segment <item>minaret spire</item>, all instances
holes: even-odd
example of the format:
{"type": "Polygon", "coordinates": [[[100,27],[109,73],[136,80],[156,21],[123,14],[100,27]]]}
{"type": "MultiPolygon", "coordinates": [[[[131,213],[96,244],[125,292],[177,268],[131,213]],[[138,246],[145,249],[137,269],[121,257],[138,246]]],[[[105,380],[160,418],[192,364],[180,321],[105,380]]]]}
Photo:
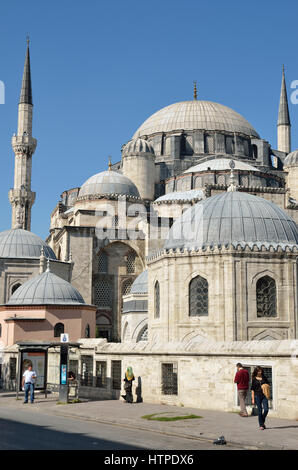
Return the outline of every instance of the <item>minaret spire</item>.
{"type": "Polygon", "coordinates": [[[277,130],[278,150],[282,151],[286,153],[290,153],[291,149],[291,125],[289,111],[287,93],[285,77],[285,70],[283,64],[282,73],[282,78],[280,98],[278,115],[277,130]]]}
{"type": "Polygon", "coordinates": [[[32,136],[33,102],[32,97],[29,40],[27,37],[27,47],[23,75],[22,84],[18,109],[18,133],[12,137],[12,147],[15,154],[15,163],[14,188],[9,191],[9,199],[12,206],[12,228],[22,228],[28,230],[31,228],[31,208],[35,199],[35,193],[31,191],[32,156],[36,148],[37,142],[32,136]]]}
{"type": "Polygon", "coordinates": [[[25,62],[23,76],[22,85],[19,104],[23,103],[33,105],[32,94],[31,74],[30,59],[30,54],[29,45],[30,41],[28,36],[27,39],[27,48],[25,62]]]}

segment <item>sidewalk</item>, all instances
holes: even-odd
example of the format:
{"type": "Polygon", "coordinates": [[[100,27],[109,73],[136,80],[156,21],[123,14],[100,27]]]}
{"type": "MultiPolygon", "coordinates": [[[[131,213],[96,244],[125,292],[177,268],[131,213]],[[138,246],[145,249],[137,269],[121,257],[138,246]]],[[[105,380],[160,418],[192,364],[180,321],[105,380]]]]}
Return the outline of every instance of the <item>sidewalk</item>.
{"type": "MultiPolygon", "coordinates": [[[[159,433],[192,439],[196,449],[196,440],[205,440],[212,441],[223,435],[228,443],[251,449],[283,450],[298,450],[298,421],[270,418],[270,411],[266,422],[267,430],[259,431],[257,416],[242,418],[236,413],[227,413],[218,411],[204,410],[156,404],[140,403],[128,404],[118,400],[92,401],[62,405],[57,404],[57,397],[49,395],[47,399],[42,395],[37,393],[35,403],[26,405],[26,409],[51,415],[75,417],[80,419],[121,426],[142,430],[149,430],[159,433]],[[163,416],[182,416],[193,414],[203,417],[198,419],[163,422],[143,419],[142,416],[156,414],[163,416]]],[[[22,393],[17,401],[15,393],[0,393],[0,406],[24,409],[22,393]]]]}

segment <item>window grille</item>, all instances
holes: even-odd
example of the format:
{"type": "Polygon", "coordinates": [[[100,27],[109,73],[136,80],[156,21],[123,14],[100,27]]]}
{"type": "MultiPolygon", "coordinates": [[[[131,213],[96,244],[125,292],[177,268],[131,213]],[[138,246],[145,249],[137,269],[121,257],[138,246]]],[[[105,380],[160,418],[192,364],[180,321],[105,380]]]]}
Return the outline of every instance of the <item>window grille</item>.
{"type": "Polygon", "coordinates": [[[249,185],[249,181],[248,176],[241,176],[240,182],[241,180],[241,186],[246,187],[250,186],[249,185]]]}
{"type": "Polygon", "coordinates": [[[114,360],[116,361],[112,361],[111,367],[112,385],[112,389],[115,390],[121,390],[121,361],[114,360]]]}
{"type": "Polygon", "coordinates": [[[225,185],[226,183],[225,179],[225,175],[219,175],[217,179],[217,184],[221,185],[225,185]]]}
{"type": "Polygon", "coordinates": [[[64,334],[64,324],[60,323],[57,323],[54,328],[54,337],[60,337],[61,334],[64,334]]]}
{"type": "Polygon", "coordinates": [[[122,285],[122,295],[126,295],[130,293],[131,287],[133,283],[133,280],[131,279],[124,281],[122,285]]]}
{"type": "Polygon", "coordinates": [[[10,358],[9,366],[10,374],[10,380],[15,380],[16,378],[16,358],[10,358]]]}
{"type": "Polygon", "coordinates": [[[117,215],[113,216],[112,221],[112,228],[117,228],[119,224],[119,217],[120,216],[117,215]]]}
{"type": "Polygon", "coordinates": [[[226,140],[226,153],[229,154],[234,154],[234,147],[235,149],[234,139],[231,137],[227,137],[226,140]]]}
{"type": "Polygon", "coordinates": [[[73,372],[74,374],[76,380],[78,376],[78,360],[69,360],[69,371],[73,372]]]}
{"type": "Polygon", "coordinates": [[[81,359],[81,385],[84,386],[92,386],[93,384],[93,357],[91,356],[82,356],[81,359]]]}
{"type": "Polygon", "coordinates": [[[177,364],[169,363],[163,363],[162,366],[162,394],[165,395],[178,395],[178,375],[177,364]]]}
{"type": "Polygon", "coordinates": [[[128,253],[127,257],[126,266],[128,275],[129,274],[131,274],[135,272],[135,266],[136,254],[132,251],[128,253]]]}
{"type": "Polygon", "coordinates": [[[155,318],[159,318],[160,316],[160,286],[158,281],[156,281],[154,289],[154,293],[155,309],[155,318]]]}
{"type": "Polygon", "coordinates": [[[148,326],[146,325],[141,331],[138,336],[137,338],[137,342],[146,341],[148,341],[148,326]]]}
{"type": "Polygon", "coordinates": [[[101,251],[98,256],[98,272],[103,273],[107,273],[108,271],[108,256],[105,251],[101,251]]]}
{"type": "Polygon", "coordinates": [[[257,281],[256,289],[257,307],[257,317],[273,317],[277,316],[276,307],[276,285],[275,280],[268,276],[264,276],[257,281]]]}
{"type": "Polygon", "coordinates": [[[95,305],[102,307],[111,307],[112,305],[112,293],[111,284],[107,281],[103,279],[103,280],[98,281],[95,283],[94,290],[95,290],[94,294],[94,299],[95,305]]]}
{"type": "Polygon", "coordinates": [[[200,276],[198,276],[191,280],[189,287],[189,316],[208,316],[208,281],[200,276]]]}
{"type": "Polygon", "coordinates": [[[214,153],[215,148],[214,143],[214,136],[212,135],[206,135],[205,138],[205,153],[214,153]]]}
{"type": "MultiPolygon", "coordinates": [[[[273,392],[273,382],[272,371],[272,367],[266,367],[260,366],[264,369],[264,374],[268,380],[268,382],[270,386],[270,393],[271,395],[269,401],[269,407],[272,408],[273,392]]],[[[246,405],[252,405],[251,390],[250,391],[252,380],[252,375],[256,365],[243,365],[243,368],[247,370],[249,374],[249,388],[248,393],[246,399],[246,405]]],[[[237,403],[239,407],[239,397],[237,397],[237,403]]]]}
{"type": "Polygon", "coordinates": [[[104,361],[96,361],[96,387],[103,388],[105,388],[107,385],[107,363],[104,361]]]}

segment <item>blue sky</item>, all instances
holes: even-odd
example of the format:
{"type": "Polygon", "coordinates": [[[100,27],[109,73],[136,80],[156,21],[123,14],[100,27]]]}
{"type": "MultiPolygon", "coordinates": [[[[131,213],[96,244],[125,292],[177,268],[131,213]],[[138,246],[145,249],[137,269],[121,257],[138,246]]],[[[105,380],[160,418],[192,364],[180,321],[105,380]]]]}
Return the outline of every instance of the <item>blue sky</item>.
{"type": "MultiPolygon", "coordinates": [[[[289,98],[292,91],[289,86],[293,80],[298,80],[297,53],[297,21],[298,5],[291,0],[277,1],[270,0],[243,2],[235,1],[165,0],[87,1],[54,0],[50,2],[10,0],[1,4],[0,45],[0,80],[5,83],[6,103],[0,106],[0,156],[1,160],[0,187],[0,231],[11,227],[11,211],[7,195],[13,185],[14,157],[11,147],[11,137],[17,129],[17,109],[26,48],[26,35],[31,37],[31,64],[34,107],[33,135],[39,142],[33,158],[32,189],[38,194],[32,212],[32,231],[44,238],[48,235],[51,213],[64,190],[81,185],[90,176],[107,168],[109,154],[114,162],[119,161],[121,145],[128,141],[146,118],[159,109],[175,102],[192,99],[193,80],[197,80],[199,91],[198,99],[214,101],[227,105],[241,114],[253,125],[260,135],[276,149],[276,126],[281,80],[281,69],[284,62],[289,98]]],[[[292,148],[298,148],[298,105],[290,104],[292,127],[292,148]]]]}

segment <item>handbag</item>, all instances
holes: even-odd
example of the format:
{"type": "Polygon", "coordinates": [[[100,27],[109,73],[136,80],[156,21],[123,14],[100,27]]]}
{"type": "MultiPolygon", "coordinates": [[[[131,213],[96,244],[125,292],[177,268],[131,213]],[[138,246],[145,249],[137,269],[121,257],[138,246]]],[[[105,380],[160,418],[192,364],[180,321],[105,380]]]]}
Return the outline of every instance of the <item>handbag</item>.
{"type": "Polygon", "coordinates": [[[270,399],[270,385],[265,383],[261,385],[262,391],[266,398],[269,399],[270,399]]]}

